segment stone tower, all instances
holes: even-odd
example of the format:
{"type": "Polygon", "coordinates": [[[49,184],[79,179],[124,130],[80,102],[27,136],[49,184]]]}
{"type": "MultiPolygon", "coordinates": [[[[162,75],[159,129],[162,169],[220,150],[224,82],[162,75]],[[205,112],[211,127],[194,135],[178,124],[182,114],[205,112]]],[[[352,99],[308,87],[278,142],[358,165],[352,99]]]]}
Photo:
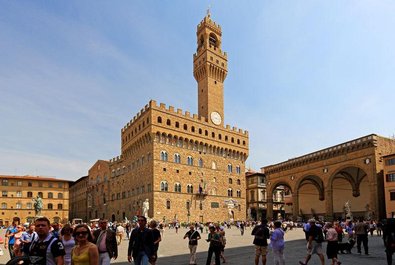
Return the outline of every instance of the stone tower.
{"type": "Polygon", "coordinates": [[[193,55],[194,71],[194,76],[198,84],[198,115],[205,118],[206,120],[215,125],[219,125],[223,126],[224,122],[224,83],[227,73],[227,54],[221,50],[221,40],[222,34],[221,27],[211,20],[209,12],[197,27],[197,52],[193,55]]]}

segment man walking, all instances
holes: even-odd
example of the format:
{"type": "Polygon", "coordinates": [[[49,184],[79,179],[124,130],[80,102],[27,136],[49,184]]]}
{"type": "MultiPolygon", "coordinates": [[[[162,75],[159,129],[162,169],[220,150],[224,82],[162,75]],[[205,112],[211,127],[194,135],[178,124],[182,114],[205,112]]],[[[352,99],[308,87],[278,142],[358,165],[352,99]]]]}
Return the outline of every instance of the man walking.
{"type": "Polygon", "coordinates": [[[361,254],[361,243],[363,243],[364,250],[366,255],[369,255],[368,248],[368,237],[369,225],[363,221],[363,218],[360,218],[358,223],[356,224],[354,229],[357,239],[357,249],[359,254],[361,254]]]}
{"type": "Polygon", "coordinates": [[[35,228],[37,235],[31,242],[28,251],[28,255],[30,260],[30,264],[45,265],[63,265],[65,252],[64,247],[61,241],[60,241],[50,233],[50,221],[45,217],[41,217],[35,220],[35,228]]]}
{"type": "Polygon", "coordinates": [[[99,229],[95,230],[93,233],[94,242],[97,246],[99,251],[99,265],[109,265],[111,259],[116,259],[118,255],[118,248],[115,231],[108,229],[108,221],[105,219],[99,219],[99,229]]]}
{"type": "Polygon", "coordinates": [[[132,230],[130,237],[128,249],[128,261],[131,262],[133,256],[134,264],[137,265],[148,265],[149,259],[154,259],[154,241],[152,231],[146,227],[147,222],[146,217],[142,216],[138,216],[138,224],[139,226],[132,230]]]}
{"type": "Polygon", "coordinates": [[[311,258],[312,254],[316,254],[320,257],[321,265],[324,265],[325,263],[322,246],[322,242],[324,241],[323,231],[322,231],[321,227],[317,226],[314,218],[309,220],[310,227],[308,231],[307,254],[306,259],[305,257],[305,262],[299,261],[299,265],[307,265],[309,261],[311,258]]]}
{"type": "Polygon", "coordinates": [[[268,247],[267,239],[270,237],[269,232],[267,225],[268,222],[267,219],[262,219],[260,225],[255,226],[251,233],[254,237],[254,239],[253,243],[255,246],[255,265],[258,265],[260,256],[262,256],[262,265],[266,265],[267,245],[268,247]]]}
{"type": "Polygon", "coordinates": [[[199,238],[200,240],[201,238],[201,237],[199,233],[192,224],[191,226],[190,224],[190,230],[184,235],[184,239],[187,238],[189,239],[189,244],[188,244],[190,252],[190,257],[189,264],[192,265],[196,265],[196,252],[199,238]]]}

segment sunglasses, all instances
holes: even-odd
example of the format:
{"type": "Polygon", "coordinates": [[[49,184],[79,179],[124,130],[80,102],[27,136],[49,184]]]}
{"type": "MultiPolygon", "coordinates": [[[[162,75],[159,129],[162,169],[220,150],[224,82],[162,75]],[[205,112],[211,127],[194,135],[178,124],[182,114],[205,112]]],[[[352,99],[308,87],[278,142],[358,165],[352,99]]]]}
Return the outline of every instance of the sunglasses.
{"type": "Polygon", "coordinates": [[[77,235],[75,236],[83,235],[84,236],[88,235],[89,232],[87,231],[82,231],[74,233],[77,235]]]}

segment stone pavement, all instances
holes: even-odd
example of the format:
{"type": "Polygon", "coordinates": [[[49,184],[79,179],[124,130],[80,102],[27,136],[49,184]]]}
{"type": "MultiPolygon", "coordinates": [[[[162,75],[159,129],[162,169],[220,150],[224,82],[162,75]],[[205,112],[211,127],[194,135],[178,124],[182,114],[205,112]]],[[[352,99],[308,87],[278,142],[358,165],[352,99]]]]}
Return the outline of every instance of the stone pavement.
{"type": "MultiPolygon", "coordinates": [[[[167,229],[160,244],[157,265],[188,265],[189,257],[189,250],[187,246],[187,239],[182,239],[187,229],[180,229],[177,235],[174,229],[167,229]]],[[[254,249],[252,242],[251,230],[247,229],[242,237],[238,229],[233,227],[232,229],[226,229],[227,245],[225,251],[225,255],[228,261],[224,264],[233,265],[249,265],[254,264],[254,249]]],[[[381,237],[375,236],[369,236],[369,256],[357,254],[356,246],[352,249],[353,254],[338,254],[343,265],[352,264],[365,265],[369,265],[373,264],[377,265],[386,264],[385,254],[381,237]]],[[[288,231],[285,235],[286,240],[285,251],[286,264],[292,264],[299,265],[298,261],[304,259],[306,253],[304,235],[302,230],[299,228],[296,230],[288,231]]],[[[204,233],[199,243],[197,257],[199,265],[205,264],[207,255],[208,244],[205,240],[208,234],[204,233]]],[[[131,264],[127,262],[127,253],[128,241],[124,240],[119,247],[119,258],[111,263],[115,264],[123,265],[131,264]]],[[[0,257],[0,264],[5,264],[9,259],[8,251],[4,251],[4,255],[0,257]]],[[[318,256],[314,255],[308,264],[312,265],[320,264],[318,256]]],[[[267,258],[267,265],[273,265],[273,257],[269,250],[267,258]]],[[[330,260],[326,259],[324,263],[331,264],[330,260]]],[[[322,245],[326,250],[326,242],[322,245]]]]}

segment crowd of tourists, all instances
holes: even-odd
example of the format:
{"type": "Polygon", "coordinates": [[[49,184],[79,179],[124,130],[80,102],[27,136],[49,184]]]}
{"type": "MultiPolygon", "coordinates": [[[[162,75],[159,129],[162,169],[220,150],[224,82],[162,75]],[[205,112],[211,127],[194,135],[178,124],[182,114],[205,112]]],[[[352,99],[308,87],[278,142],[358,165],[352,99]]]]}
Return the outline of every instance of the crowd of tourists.
{"type": "MultiPolygon", "coordinates": [[[[97,222],[90,224],[66,225],[53,224],[45,217],[37,218],[34,223],[25,227],[15,221],[6,230],[4,241],[4,251],[8,251],[11,258],[10,264],[16,264],[11,260],[22,259],[29,260],[28,264],[69,265],[105,265],[118,258],[118,246],[124,239],[125,234],[128,241],[127,259],[137,265],[156,264],[159,246],[163,236],[165,228],[174,229],[177,234],[180,227],[185,227],[185,223],[181,225],[176,221],[166,224],[152,220],[148,223],[145,216],[137,216],[136,222],[110,223],[105,219],[101,219],[97,222]]],[[[395,220],[391,219],[386,223],[370,221],[364,221],[362,218],[356,221],[350,220],[345,221],[323,222],[313,219],[299,225],[295,222],[279,220],[268,222],[265,218],[258,222],[235,221],[232,225],[226,222],[222,223],[210,223],[202,224],[198,222],[189,224],[188,229],[183,238],[188,239],[189,255],[189,265],[197,265],[196,252],[199,240],[203,237],[209,244],[206,261],[206,265],[218,264],[227,262],[224,251],[226,246],[226,230],[235,225],[243,236],[246,228],[251,230],[255,252],[254,263],[265,265],[268,252],[270,249],[275,265],[285,265],[285,248],[284,235],[287,230],[302,227],[305,234],[307,253],[303,260],[298,263],[302,265],[308,264],[314,254],[318,256],[321,264],[325,264],[325,253],[332,265],[340,265],[339,253],[351,253],[355,243],[358,254],[362,254],[362,248],[365,255],[369,255],[369,248],[368,241],[369,235],[373,236],[374,232],[379,236],[383,236],[384,244],[387,255],[387,263],[392,265],[392,255],[395,250],[395,220]],[[327,242],[325,251],[322,242],[327,242]]]]}

